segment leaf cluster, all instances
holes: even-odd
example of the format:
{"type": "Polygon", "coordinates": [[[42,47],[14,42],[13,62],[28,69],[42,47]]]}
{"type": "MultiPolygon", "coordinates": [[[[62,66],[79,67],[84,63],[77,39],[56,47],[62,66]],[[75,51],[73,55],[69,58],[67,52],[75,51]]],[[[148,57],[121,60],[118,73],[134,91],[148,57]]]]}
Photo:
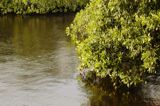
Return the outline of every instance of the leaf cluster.
{"type": "Polygon", "coordinates": [[[97,78],[110,78],[114,86],[126,85],[129,87],[138,85],[145,81],[145,77],[150,74],[156,73],[160,68],[160,0],[92,0],[88,6],[85,9],[80,11],[76,16],[72,24],[67,28],[66,32],[72,39],[76,44],[79,55],[80,61],[80,69],[82,72],[86,69],[90,69],[85,75],[88,77],[94,77],[92,76],[87,76],[87,73],[95,73],[97,78]]]}
{"type": "Polygon", "coordinates": [[[64,12],[68,12],[72,11],[73,12],[79,10],[79,9],[84,7],[88,2],[88,0],[1,0],[0,3],[0,14],[14,13],[17,14],[44,14],[49,13],[64,12]]]}

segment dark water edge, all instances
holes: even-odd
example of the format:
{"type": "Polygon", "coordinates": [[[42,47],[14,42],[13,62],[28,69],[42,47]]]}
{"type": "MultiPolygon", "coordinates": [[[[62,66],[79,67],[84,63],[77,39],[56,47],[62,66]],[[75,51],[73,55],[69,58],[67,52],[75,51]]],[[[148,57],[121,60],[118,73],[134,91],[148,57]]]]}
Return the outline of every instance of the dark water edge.
{"type": "Polygon", "coordinates": [[[149,78],[150,82],[147,84],[143,85],[139,88],[127,93],[118,93],[114,91],[110,90],[105,91],[99,88],[92,86],[84,86],[84,83],[78,82],[76,77],[77,75],[78,57],[76,53],[74,45],[71,43],[70,38],[65,35],[65,29],[71,22],[76,14],[65,14],[43,15],[28,16],[16,15],[11,15],[0,16],[0,106],[160,106],[160,78],[153,76],[149,78]]]}
{"type": "MultiPolygon", "coordinates": [[[[160,76],[158,72],[156,74],[150,75],[147,77],[146,78],[147,82],[141,84],[136,86],[133,86],[129,88],[126,85],[117,87],[119,88],[114,88],[109,80],[109,79],[104,78],[102,79],[84,79],[83,73],[82,72],[79,76],[81,81],[82,80],[85,84],[86,81],[86,89],[87,87],[91,91],[94,96],[91,96],[90,101],[92,101],[91,104],[91,106],[160,106],[160,76]],[[98,98],[100,99],[95,99],[98,98]]],[[[84,73],[86,71],[85,69],[84,73]]]]}
{"type": "MultiPolygon", "coordinates": [[[[65,12],[67,13],[61,12],[51,13],[39,14],[35,13],[29,14],[20,14],[10,13],[4,14],[0,14],[0,17],[6,17],[4,16],[11,17],[18,17],[16,16],[21,17],[28,17],[26,16],[31,17],[36,17],[41,16],[39,17],[43,16],[46,17],[51,16],[55,17],[53,16],[62,16],[63,17],[68,16],[72,16],[72,21],[74,16],[75,18],[76,13],[80,11],[76,11],[74,12],[65,12]]],[[[71,23],[71,22],[70,21],[70,23],[71,23]]],[[[69,24],[68,23],[68,25],[69,25],[69,24]]]]}
{"type": "Polygon", "coordinates": [[[100,87],[98,88],[94,86],[86,87],[90,93],[89,100],[89,105],[86,106],[160,106],[160,102],[159,97],[160,96],[159,91],[160,91],[158,87],[160,86],[153,85],[150,83],[151,84],[142,85],[142,86],[138,88],[132,89],[132,91],[124,92],[120,92],[114,91],[110,89],[106,90],[100,88],[100,87]]]}

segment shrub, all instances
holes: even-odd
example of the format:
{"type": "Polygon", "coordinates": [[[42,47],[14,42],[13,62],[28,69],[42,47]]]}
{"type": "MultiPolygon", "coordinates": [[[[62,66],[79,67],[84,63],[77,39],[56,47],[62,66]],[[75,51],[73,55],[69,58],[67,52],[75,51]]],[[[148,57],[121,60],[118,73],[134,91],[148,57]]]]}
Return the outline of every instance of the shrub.
{"type": "Polygon", "coordinates": [[[88,2],[88,0],[1,0],[0,3],[0,13],[3,14],[11,13],[22,14],[29,14],[33,13],[39,14],[52,13],[59,12],[63,12],[74,11],[72,12],[79,10],[79,9],[84,7],[88,2]]]}
{"type": "Polygon", "coordinates": [[[66,29],[67,33],[72,39],[76,44],[77,49],[80,59],[80,69],[85,77],[86,79],[90,79],[95,80],[95,78],[92,78],[93,76],[99,79],[109,78],[115,87],[122,85],[126,85],[129,87],[138,85],[145,81],[146,76],[157,72],[160,68],[160,0],[92,0],[88,6],[83,10],[79,12],[71,25],[66,29]]]}

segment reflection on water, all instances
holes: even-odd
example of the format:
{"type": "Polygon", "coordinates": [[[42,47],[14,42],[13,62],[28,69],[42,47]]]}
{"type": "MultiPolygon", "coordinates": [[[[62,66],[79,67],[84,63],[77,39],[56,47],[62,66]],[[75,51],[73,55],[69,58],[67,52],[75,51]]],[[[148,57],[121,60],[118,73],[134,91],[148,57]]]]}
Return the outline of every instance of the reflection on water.
{"type": "MultiPolygon", "coordinates": [[[[121,95],[113,92],[105,92],[101,90],[94,88],[86,88],[76,82],[76,68],[78,63],[77,56],[75,52],[74,47],[70,42],[70,41],[65,35],[65,27],[73,20],[73,15],[56,15],[54,16],[6,16],[0,17],[0,106],[146,106],[150,106],[151,104],[144,102],[142,96],[138,96],[130,94],[125,94],[121,95]]],[[[146,92],[140,94],[140,95],[145,93],[149,90],[144,91],[146,92]]],[[[139,94],[137,91],[136,94],[139,94]]]]}

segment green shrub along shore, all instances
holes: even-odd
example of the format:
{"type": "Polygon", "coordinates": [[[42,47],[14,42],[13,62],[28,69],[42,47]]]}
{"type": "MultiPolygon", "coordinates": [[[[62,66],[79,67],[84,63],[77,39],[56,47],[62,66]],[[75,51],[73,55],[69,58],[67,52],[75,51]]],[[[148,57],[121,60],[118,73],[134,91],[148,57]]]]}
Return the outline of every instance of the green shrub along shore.
{"type": "Polygon", "coordinates": [[[117,88],[125,85],[127,87],[134,87],[143,83],[146,82],[146,77],[152,74],[157,73],[160,69],[160,0],[92,0],[86,7],[85,9],[80,11],[76,16],[72,24],[66,30],[68,35],[71,36],[72,40],[76,43],[76,47],[79,55],[80,61],[80,68],[82,79],[89,82],[97,84],[101,83],[105,83],[106,87],[107,82],[111,82],[114,88],[117,88]]]}
{"type": "Polygon", "coordinates": [[[19,14],[42,14],[51,13],[64,12],[62,13],[67,12],[74,12],[81,9],[81,8],[85,7],[85,6],[88,2],[88,0],[0,0],[0,14],[6,14],[10,13],[19,14]]]}

